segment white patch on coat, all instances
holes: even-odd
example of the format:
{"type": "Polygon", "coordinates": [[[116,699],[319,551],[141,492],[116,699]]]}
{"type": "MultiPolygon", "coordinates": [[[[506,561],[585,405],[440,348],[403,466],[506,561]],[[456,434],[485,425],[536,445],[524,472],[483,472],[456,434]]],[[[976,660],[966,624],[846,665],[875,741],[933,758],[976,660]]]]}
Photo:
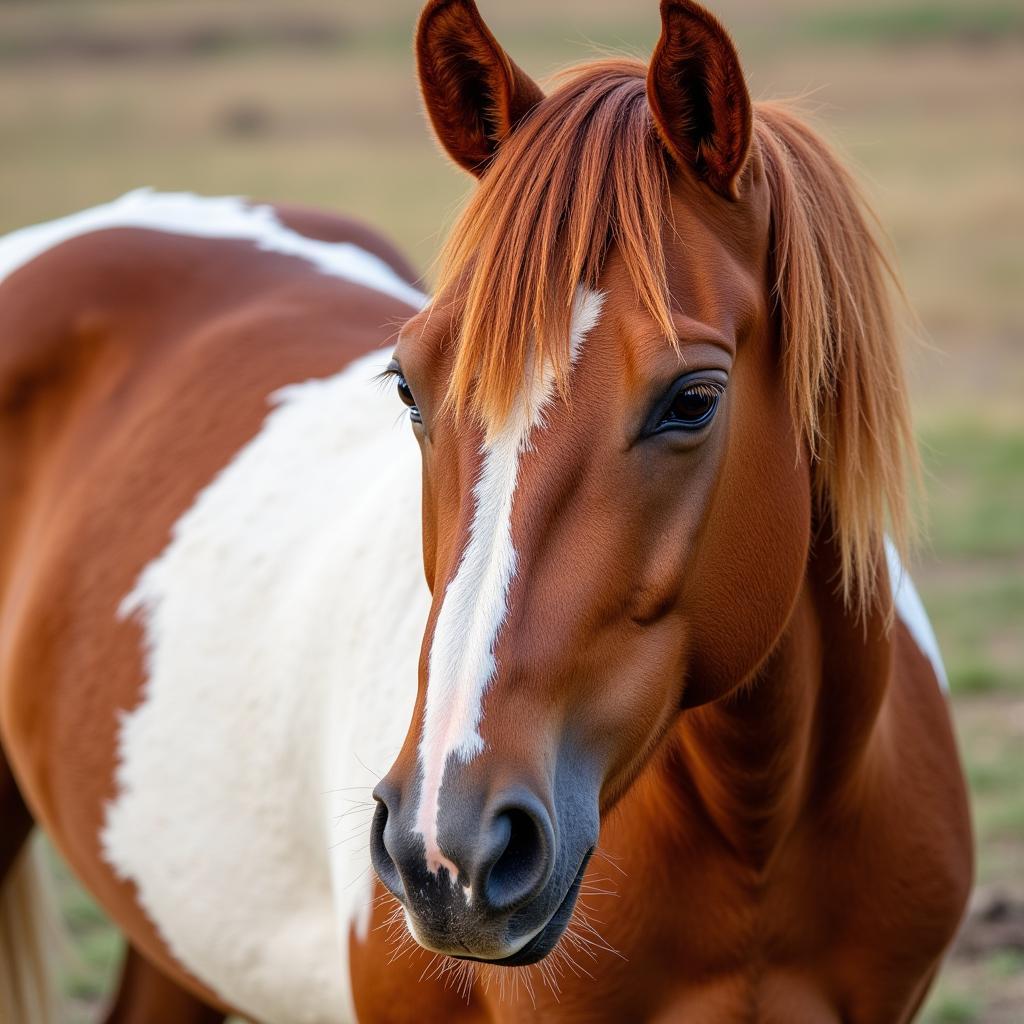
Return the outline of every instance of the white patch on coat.
{"type": "Polygon", "coordinates": [[[119,876],[135,883],[139,902],[176,958],[201,981],[247,1016],[280,1024],[339,1024],[353,1020],[348,961],[349,928],[366,936],[374,878],[366,846],[373,784],[391,765],[404,739],[415,703],[418,655],[430,603],[421,565],[420,454],[395,401],[371,379],[388,363],[390,351],[361,358],[337,376],[285,388],[258,434],[198,497],[175,525],[170,545],[143,573],[121,609],[144,627],[147,679],[139,705],[121,718],[116,798],[108,807],[102,837],[104,854],[119,876]]]}
{"type": "MultiPolygon", "coordinates": [[[[503,428],[483,443],[481,472],[473,491],[475,506],[468,539],[457,569],[446,590],[436,624],[429,655],[427,695],[419,747],[421,782],[415,829],[423,836],[428,869],[435,874],[444,866],[455,885],[458,870],[440,849],[437,836],[439,801],[446,766],[452,757],[466,764],[484,747],[479,731],[483,697],[496,669],[494,646],[508,610],[507,596],[517,568],[517,555],[512,542],[511,521],[521,454],[528,450],[532,431],[543,424],[543,409],[554,393],[554,373],[548,366],[542,375],[530,375],[503,428]]],[[[597,322],[603,303],[603,295],[580,288],[575,296],[570,339],[573,362],[585,338],[597,322]]]]}
{"type": "Polygon", "coordinates": [[[402,279],[385,261],[351,243],[332,243],[309,238],[282,225],[271,206],[250,204],[238,197],[203,197],[188,193],[160,193],[141,188],[111,202],[53,221],[21,229],[0,238],[0,281],[48,250],[81,235],[114,228],[138,228],[196,237],[249,240],[262,250],[304,259],[326,275],[341,277],[389,295],[418,308],[424,304],[426,296],[402,279]]]}
{"type": "Polygon", "coordinates": [[[910,576],[903,566],[898,553],[888,536],[885,541],[887,560],[896,611],[922,652],[930,661],[940,686],[946,693],[949,689],[948,679],[935,633],[923,604],[910,576]]]}

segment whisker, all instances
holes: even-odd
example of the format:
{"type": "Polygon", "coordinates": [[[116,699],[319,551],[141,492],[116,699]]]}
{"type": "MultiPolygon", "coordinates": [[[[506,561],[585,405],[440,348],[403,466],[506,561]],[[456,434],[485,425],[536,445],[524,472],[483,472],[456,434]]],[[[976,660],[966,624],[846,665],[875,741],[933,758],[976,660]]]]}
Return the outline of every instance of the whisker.
{"type": "Polygon", "coordinates": [[[442,954],[434,954],[422,971],[418,980],[421,984],[427,976],[428,973],[442,954]]]}
{"type": "Polygon", "coordinates": [[[376,778],[379,782],[383,777],[378,773],[369,768],[357,753],[355,756],[361,767],[376,778]]]}
{"type": "Polygon", "coordinates": [[[596,848],[591,857],[599,857],[606,862],[612,868],[620,873],[624,877],[628,877],[627,873],[617,862],[619,858],[600,848],[596,848]]]}

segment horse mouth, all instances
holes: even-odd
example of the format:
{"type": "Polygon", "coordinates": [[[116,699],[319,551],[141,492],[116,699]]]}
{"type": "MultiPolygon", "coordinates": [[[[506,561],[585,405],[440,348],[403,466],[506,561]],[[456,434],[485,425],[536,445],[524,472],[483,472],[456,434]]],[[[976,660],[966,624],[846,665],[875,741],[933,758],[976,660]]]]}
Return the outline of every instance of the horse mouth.
{"type": "Polygon", "coordinates": [[[512,967],[527,966],[538,962],[548,955],[555,947],[565,931],[572,916],[588,862],[593,850],[589,850],[584,857],[574,878],[561,902],[549,919],[532,938],[519,949],[505,957],[493,959],[468,955],[458,955],[453,958],[502,967],[512,967]]]}

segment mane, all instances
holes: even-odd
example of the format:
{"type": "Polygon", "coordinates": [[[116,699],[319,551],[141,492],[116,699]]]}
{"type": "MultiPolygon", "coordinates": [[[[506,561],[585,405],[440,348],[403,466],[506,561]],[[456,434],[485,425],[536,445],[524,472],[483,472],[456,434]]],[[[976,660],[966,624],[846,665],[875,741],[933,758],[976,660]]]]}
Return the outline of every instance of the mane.
{"type": "Polygon", "coordinates": [[[905,552],[909,535],[908,481],[917,481],[919,473],[897,327],[892,309],[891,286],[903,295],[897,276],[876,234],[877,221],[851,174],[823,139],[781,103],[756,104],[754,127],[771,193],[773,286],[780,320],[781,354],[793,411],[812,456],[814,493],[820,528],[830,531],[841,556],[840,586],[845,600],[863,613],[877,596],[879,580],[886,576],[885,534],[890,530],[897,551],[905,552]]]}
{"type": "MultiPolygon", "coordinates": [[[[505,421],[527,377],[550,367],[564,395],[570,359],[570,324],[577,287],[595,288],[609,250],[617,246],[643,305],[672,344],[676,344],[662,238],[669,218],[670,188],[668,160],[655,131],[646,96],[646,66],[638,61],[611,58],[568,70],[543,105],[543,117],[528,117],[501,148],[456,225],[440,257],[438,295],[460,282],[465,289],[453,369],[444,407],[454,415],[475,414],[490,433],[505,421]]],[[[876,235],[874,219],[849,172],[822,139],[782,104],[760,103],[754,107],[755,148],[761,153],[771,197],[771,275],[783,365],[795,421],[811,456],[817,524],[836,541],[842,562],[839,586],[846,601],[863,613],[875,598],[884,573],[886,529],[902,551],[908,530],[907,480],[916,460],[889,288],[896,278],[876,235]]]]}
{"type": "Polygon", "coordinates": [[[561,87],[543,102],[544,117],[530,117],[505,141],[452,232],[439,260],[438,295],[461,279],[468,287],[447,406],[458,414],[467,406],[488,426],[500,424],[508,414],[528,372],[543,373],[547,364],[563,393],[568,368],[570,323],[574,298],[579,285],[595,288],[606,256],[613,242],[621,251],[642,302],[669,338],[674,338],[662,240],[669,195],[668,167],[652,124],[646,98],[645,66],[637,61],[612,58],[565,71],[561,87]]]}

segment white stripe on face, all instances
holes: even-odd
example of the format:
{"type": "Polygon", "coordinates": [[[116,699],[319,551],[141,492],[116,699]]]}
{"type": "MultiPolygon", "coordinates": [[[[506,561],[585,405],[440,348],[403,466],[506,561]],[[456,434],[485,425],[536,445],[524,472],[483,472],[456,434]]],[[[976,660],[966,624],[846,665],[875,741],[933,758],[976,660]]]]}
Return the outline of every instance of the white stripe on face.
{"type": "MultiPolygon", "coordinates": [[[[521,453],[527,450],[532,430],[543,425],[542,413],[554,390],[554,375],[549,365],[518,397],[507,423],[483,444],[481,473],[473,491],[475,507],[468,540],[457,570],[446,590],[436,624],[429,658],[426,702],[419,751],[421,790],[415,829],[423,836],[428,869],[435,874],[444,866],[455,885],[457,868],[441,851],[437,837],[439,798],[446,764],[452,755],[465,764],[482,751],[484,744],[479,732],[483,697],[496,669],[494,646],[508,610],[507,597],[517,566],[517,554],[512,542],[511,521],[521,453]]],[[[576,292],[571,323],[571,358],[574,363],[584,340],[598,320],[605,296],[580,287],[576,292]]]]}

